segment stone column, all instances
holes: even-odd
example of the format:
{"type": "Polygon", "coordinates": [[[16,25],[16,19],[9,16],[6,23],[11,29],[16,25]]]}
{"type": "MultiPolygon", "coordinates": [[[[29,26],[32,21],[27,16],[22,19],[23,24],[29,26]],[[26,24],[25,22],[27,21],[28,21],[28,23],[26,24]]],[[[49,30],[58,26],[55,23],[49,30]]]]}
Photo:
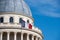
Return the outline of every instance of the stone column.
{"type": "Polygon", "coordinates": [[[1,31],[1,40],[2,40],[3,36],[3,33],[1,31]]]}
{"type": "Polygon", "coordinates": [[[38,40],[38,37],[36,35],[36,40],[38,40]]]}
{"type": "Polygon", "coordinates": [[[21,40],[23,40],[23,33],[21,33],[21,40]]]}
{"type": "Polygon", "coordinates": [[[32,40],[34,40],[34,35],[32,35],[32,40]]]}
{"type": "Polygon", "coordinates": [[[17,33],[15,31],[14,36],[14,40],[16,40],[16,35],[17,33]]]}
{"type": "Polygon", "coordinates": [[[29,34],[27,34],[27,40],[29,40],[29,34]]]}
{"type": "Polygon", "coordinates": [[[38,39],[39,40],[40,40],[39,36],[38,39]]]}
{"type": "Polygon", "coordinates": [[[10,38],[9,35],[10,37],[10,32],[8,32],[7,35],[7,40],[11,39],[10,38]]]}

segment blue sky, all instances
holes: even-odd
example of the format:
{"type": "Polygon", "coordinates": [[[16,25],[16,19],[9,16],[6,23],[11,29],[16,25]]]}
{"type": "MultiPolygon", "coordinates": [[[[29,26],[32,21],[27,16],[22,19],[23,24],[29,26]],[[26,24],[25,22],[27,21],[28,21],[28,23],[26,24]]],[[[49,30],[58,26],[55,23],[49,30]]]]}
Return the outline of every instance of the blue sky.
{"type": "Polygon", "coordinates": [[[35,26],[36,26],[42,30],[44,38],[43,40],[60,40],[60,0],[24,0],[29,6],[32,12],[33,18],[34,18],[34,22],[35,26]]]}

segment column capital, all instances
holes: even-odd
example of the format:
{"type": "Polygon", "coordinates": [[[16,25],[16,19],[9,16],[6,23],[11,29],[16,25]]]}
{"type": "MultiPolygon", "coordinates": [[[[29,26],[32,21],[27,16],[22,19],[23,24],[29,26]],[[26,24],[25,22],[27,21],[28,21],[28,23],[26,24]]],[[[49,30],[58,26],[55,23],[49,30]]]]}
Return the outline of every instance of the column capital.
{"type": "Polygon", "coordinates": [[[6,32],[9,33],[10,35],[10,32],[6,32]]]}
{"type": "Polygon", "coordinates": [[[29,35],[29,33],[26,34],[29,35]]]}
{"type": "Polygon", "coordinates": [[[14,34],[17,34],[17,32],[14,32],[14,34]]]}

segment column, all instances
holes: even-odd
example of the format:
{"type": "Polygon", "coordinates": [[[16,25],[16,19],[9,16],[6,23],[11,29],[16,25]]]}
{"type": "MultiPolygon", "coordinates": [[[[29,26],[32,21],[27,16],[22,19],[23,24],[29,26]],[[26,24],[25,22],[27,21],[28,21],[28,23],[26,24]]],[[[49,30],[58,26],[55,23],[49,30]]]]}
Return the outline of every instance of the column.
{"type": "Polygon", "coordinates": [[[29,40],[29,34],[27,34],[27,40],[29,40]]]}
{"type": "Polygon", "coordinates": [[[23,40],[23,33],[21,33],[21,40],[23,40]]]}
{"type": "Polygon", "coordinates": [[[2,40],[3,33],[1,31],[1,40],[2,40]]]}
{"type": "Polygon", "coordinates": [[[10,32],[8,32],[7,35],[7,40],[9,40],[10,32]]]}
{"type": "Polygon", "coordinates": [[[36,40],[38,40],[38,37],[36,35],[36,40]]]}
{"type": "Polygon", "coordinates": [[[40,40],[40,38],[37,39],[40,40]]]}
{"type": "Polygon", "coordinates": [[[34,35],[32,35],[32,40],[34,40],[34,35]]]}
{"type": "Polygon", "coordinates": [[[16,40],[16,35],[17,33],[15,31],[14,36],[14,40],[16,40]]]}

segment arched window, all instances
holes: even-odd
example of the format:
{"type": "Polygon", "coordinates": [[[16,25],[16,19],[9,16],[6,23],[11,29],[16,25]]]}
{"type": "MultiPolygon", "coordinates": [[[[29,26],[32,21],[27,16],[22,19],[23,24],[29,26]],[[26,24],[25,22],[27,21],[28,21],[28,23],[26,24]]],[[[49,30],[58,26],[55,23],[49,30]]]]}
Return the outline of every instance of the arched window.
{"type": "Polygon", "coordinates": [[[10,17],[10,23],[13,23],[14,19],[13,21],[13,17],[10,17]]]}
{"type": "Polygon", "coordinates": [[[4,20],[3,17],[0,17],[0,23],[3,23],[4,20]]]}
{"type": "Polygon", "coordinates": [[[22,18],[20,18],[19,21],[19,23],[22,23],[22,18]]]}
{"type": "Polygon", "coordinates": [[[29,20],[27,20],[27,23],[29,23],[29,20]]]}

